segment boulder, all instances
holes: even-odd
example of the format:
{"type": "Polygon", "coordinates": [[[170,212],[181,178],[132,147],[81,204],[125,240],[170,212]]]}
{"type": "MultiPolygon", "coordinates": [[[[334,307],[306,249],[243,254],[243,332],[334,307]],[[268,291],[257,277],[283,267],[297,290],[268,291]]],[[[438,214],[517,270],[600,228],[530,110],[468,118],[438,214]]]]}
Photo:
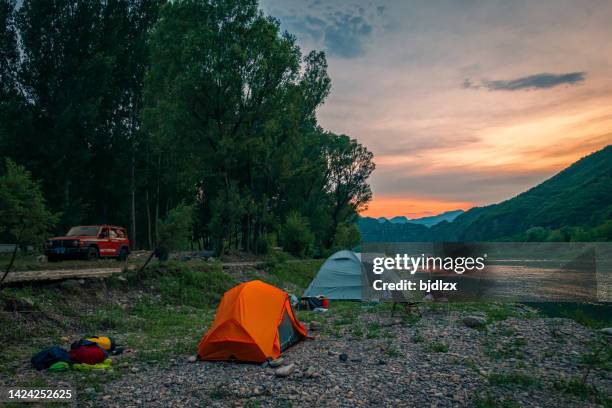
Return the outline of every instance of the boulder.
{"type": "Polygon", "coordinates": [[[471,328],[480,328],[486,326],[486,321],[484,318],[477,316],[468,316],[463,319],[464,326],[465,325],[471,328]]]}

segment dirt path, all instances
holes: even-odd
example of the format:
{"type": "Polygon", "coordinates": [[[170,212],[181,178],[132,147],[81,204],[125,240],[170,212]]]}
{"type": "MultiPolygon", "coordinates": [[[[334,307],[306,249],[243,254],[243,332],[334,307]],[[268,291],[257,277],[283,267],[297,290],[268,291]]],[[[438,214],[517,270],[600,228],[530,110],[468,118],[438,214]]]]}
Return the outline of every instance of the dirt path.
{"type": "MultiPolygon", "coordinates": [[[[111,267],[79,269],[58,269],[44,270],[22,271],[13,271],[6,278],[5,282],[11,283],[71,279],[92,278],[99,278],[108,277],[114,274],[118,274],[123,272],[123,266],[118,267],[111,267]]],[[[250,261],[248,262],[231,262],[223,263],[223,268],[253,267],[260,263],[250,261]]],[[[134,265],[130,265],[129,268],[134,268],[134,265]]]]}

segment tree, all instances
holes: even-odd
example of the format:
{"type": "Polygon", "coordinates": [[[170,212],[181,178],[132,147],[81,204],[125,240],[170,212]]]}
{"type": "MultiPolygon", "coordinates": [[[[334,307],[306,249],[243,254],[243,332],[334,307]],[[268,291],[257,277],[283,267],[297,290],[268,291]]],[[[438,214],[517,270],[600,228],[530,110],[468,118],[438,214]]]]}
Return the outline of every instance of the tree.
{"type": "Polygon", "coordinates": [[[22,166],[18,165],[8,158],[5,163],[4,173],[0,178],[0,234],[14,242],[15,246],[10,260],[0,281],[2,283],[12,268],[19,246],[27,244],[40,244],[57,221],[58,217],[48,210],[39,184],[32,180],[31,174],[22,166]]]}
{"type": "Polygon", "coordinates": [[[326,189],[330,194],[332,202],[332,228],[327,243],[331,243],[340,220],[354,218],[359,210],[364,209],[373,196],[367,179],[375,168],[373,160],[373,154],[355,140],[345,135],[336,135],[329,133],[325,146],[324,154],[327,165],[327,178],[326,189]]]}

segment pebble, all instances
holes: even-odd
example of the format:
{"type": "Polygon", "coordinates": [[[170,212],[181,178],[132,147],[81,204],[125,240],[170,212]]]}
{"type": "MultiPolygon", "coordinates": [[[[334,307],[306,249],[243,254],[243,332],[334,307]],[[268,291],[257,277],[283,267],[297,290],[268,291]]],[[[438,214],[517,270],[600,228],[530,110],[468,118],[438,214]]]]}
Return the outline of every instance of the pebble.
{"type": "Polygon", "coordinates": [[[287,377],[292,374],[295,370],[296,367],[294,363],[288,365],[280,367],[275,370],[275,376],[280,377],[287,377]]]}
{"type": "MultiPolygon", "coordinates": [[[[363,328],[378,323],[389,335],[355,337],[351,330],[355,324],[336,326],[333,321],[343,316],[333,308],[323,318],[328,320],[331,327],[338,327],[338,333],[319,332],[316,340],[301,341],[282,353],[285,364],[273,370],[263,370],[260,365],[202,361],[197,364],[155,365],[137,365],[143,375],[128,374],[104,383],[104,391],[98,395],[111,395],[110,400],[99,399],[95,402],[101,406],[138,406],[136,400],[149,407],[188,406],[233,407],[289,405],[330,407],[407,406],[431,407],[476,406],[475,397],[487,393],[498,406],[506,400],[522,406],[549,407],[577,406],[575,397],[564,393],[546,392],[554,380],[579,378],[584,373],[578,357],[589,351],[586,344],[594,343],[601,334],[566,319],[560,319],[565,334],[562,348],[550,334],[552,319],[540,318],[525,319],[510,317],[503,322],[503,327],[513,327],[515,334],[503,336],[493,323],[487,333],[466,329],[459,314],[444,316],[439,313],[426,314],[416,324],[389,326],[389,313],[361,313],[355,317],[363,328]],[[540,379],[545,390],[518,387],[510,393],[508,388],[489,385],[488,379],[491,373],[510,373],[518,371],[540,379]],[[452,353],[427,353],[427,347],[433,340],[448,344],[452,353]],[[515,349],[528,357],[523,358],[513,355],[491,357],[492,352],[515,349]],[[412,337],[417,331],[425,339],[421,342],[413,342],[412,337]],[[518,345],[514,342],[520,336],[525,340],[518,345]],[[448,324],[459,319],[460,325],[448,324]],[[352,362],[361,358],[365,363],[352,362]]],[[[599,389],[612,389],[612,379],[596,367],[588,380],[599,389]]],[[[476,317],[485,317],[472,312],[476,317]]]]}
{"type": "Polygon", "coordinates": [[[193,355],[191,356],[189,356],[187,360],[190,363],[195,363],[197,360],[197,356],[193,355]]]}
{"type": "Polygon", "coordinates": [[[316,373],[316,369],[313,367],[309,367],[306,371],[304,375],[304,376],[308,378],[312,378],[315,377],[316,373]]]}

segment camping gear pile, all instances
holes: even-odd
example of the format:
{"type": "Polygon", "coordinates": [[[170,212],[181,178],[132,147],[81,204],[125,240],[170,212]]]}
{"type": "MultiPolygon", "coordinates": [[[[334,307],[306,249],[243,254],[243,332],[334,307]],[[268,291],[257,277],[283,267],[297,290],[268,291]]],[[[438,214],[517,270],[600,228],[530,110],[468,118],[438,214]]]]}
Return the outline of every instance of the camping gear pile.
{"type": "Polygon", "coordinates": [[[307,330],[294,314],[290,297],[285,291],[258,280],[254,280],[237,285],[225,293],[217,309],[214,321],[207,333],[203,337],[197,350],[200,360],[226,361],[263,362],[276,359],[289,347],[308,336],[307,330]]]}
{"type": "Polygon", "coordinates": [[[31,359],[32,366],[37,370],[47,370],[53,372],[65,371],[71,369],[83,371],[94,370],[102,370],[111,368],[112,362],[108,355],[114,355],[121,354],[122,350],[111,337],[103,336],[93,336],[80,339],[72,344],[69,351],[57,346],[46,348],[35,354],[31,359]]]}
{"type": "Polygon", "coordinates": [[[303,297],[298,304],[298,310],[311,310],[317,312],[327,312],[330,306],[330,301],[324,295],[320,295],[315,297],[303,297]]]}

